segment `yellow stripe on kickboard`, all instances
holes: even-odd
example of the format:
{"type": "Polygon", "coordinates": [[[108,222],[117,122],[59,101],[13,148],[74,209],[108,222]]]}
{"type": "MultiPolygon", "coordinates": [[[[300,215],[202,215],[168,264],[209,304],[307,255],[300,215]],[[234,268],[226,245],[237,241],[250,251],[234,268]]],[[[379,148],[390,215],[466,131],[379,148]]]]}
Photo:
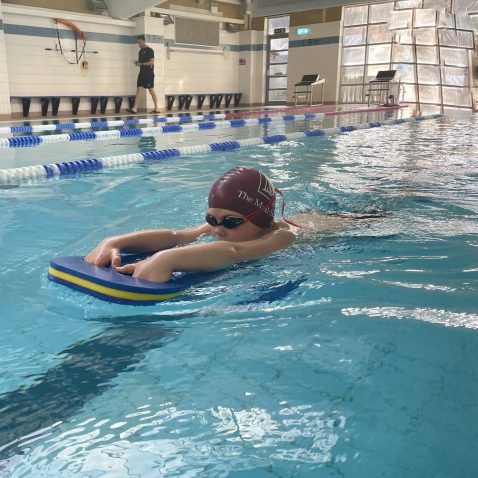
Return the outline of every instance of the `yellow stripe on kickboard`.
{"type": "Polygon", "coordinates": [[[48,270],[49,274],[55,277],[98,293],[116,298],[134,301],[162,300],[166,300],[177,297],[185,291],[181,291],[167,294],[156,294],[140,293],[120,290],[98,284],[75,276],[55,269],[50,266],[48,270]]]}

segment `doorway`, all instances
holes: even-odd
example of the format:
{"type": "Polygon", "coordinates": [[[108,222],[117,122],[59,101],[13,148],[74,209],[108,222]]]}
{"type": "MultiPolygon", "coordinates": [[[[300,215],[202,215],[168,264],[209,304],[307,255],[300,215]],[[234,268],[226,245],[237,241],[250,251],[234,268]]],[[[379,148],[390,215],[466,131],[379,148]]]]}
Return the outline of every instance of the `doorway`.
{"type": "Polygon", "coordinates": [[[281,16],[268,18],[267,54],[266,71],[266,103],[269,105],[282,105],[286,104],[287,98],[287,73],[288,61],[289,39],[289,30],[290,16],[281,16]]]}

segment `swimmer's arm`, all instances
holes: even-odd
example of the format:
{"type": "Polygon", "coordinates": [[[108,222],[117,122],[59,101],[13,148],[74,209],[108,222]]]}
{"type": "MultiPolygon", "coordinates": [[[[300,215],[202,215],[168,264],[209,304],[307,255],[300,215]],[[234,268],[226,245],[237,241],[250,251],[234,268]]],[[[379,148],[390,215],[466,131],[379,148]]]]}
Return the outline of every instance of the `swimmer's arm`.
{"type": "Polygon", "coordinates": [[[186,247],[176,251],[162,251],[176,254],[168,254],[173,257],[173,271],[211,271],[218,270],[233,264],[256,259],[266,256],[285,248],[294,242],[296,235],[290,230],[278,230],[252,241],[238,242],[221,241],[212,243],[193,245],[186,247]]]}
{"type": "Polygon", "coordinates": [[[200,226],[178,230],[166,230],[168,229],[139,231],[114,237],[113,241],[118,248],[126,252],[150,252],[190,243],[197,239],[202,235],[210,232],[211,228],[207,223],[200,226]]]}
{"type": "Polygon", "coordinates": [[[179,245],[188,244],[199,238],[202,235],[211,233],[211,227],[207,223],[202,225],[177,231],[173,230],[151,230],[135,232],[122,235],[109,237],[104,240],[85,257],[85,261],[100,266],[105,266],[110,264],[115,267],[121,264],[120,252],[134,252],[138,253],[147,252],[154,252],[179,245]]]}
{"type": "Polygon", "coordinates": [[[122,273],[131,274],[135,277],[156,282],[167,282],[174,271],[213,271],[221,269],[233,264],[259,258],[273,253],[289,246],[295,239],[295,234],[290,230],[277,230],[259,239],[243,242],[234,242],[222,241],[211,243],[186,246],[182,248],[161,251],[145,261],[120,267],[116,270],[122,273]]]}

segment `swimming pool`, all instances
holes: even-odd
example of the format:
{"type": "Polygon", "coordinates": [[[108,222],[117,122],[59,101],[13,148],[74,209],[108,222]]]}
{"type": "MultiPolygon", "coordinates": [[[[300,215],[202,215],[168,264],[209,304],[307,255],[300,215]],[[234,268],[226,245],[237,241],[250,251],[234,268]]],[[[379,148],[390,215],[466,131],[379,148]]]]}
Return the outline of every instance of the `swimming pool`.
{"type": "MultiPolygon", "coordinates": [[[[269,477],[475,477],[478,473],[478,397],[477,332],[478,247],[477,120],[433,121],[363,131],[327,138],[314,138],[131,166],[0,189],[0,243],[3,251],[0,266],[0,323],[4,338],[1,344],[0,421],[1,472],[10,477],[269,477]],[[112,305],[47,282],[46,269],[51,255],[84,253],[106,235],[152,227],[182,227],[202,222],[208,189],[218,175],[239,164],[261,168],[286,193],[288,213],[307,208],[347,211],[388,211],[388,218],[340,235],[311,238],[265,260],[223,271],[179,299],[147,308],[112,305]]],[[[172,136],[124,139],[120,141],[50,145],[39,148],[11,150],[2,155],[2,168],[100,155],[102,149],[119,154],[181,142],[201,142],[304,129],[302,123],[172,136]]]]}

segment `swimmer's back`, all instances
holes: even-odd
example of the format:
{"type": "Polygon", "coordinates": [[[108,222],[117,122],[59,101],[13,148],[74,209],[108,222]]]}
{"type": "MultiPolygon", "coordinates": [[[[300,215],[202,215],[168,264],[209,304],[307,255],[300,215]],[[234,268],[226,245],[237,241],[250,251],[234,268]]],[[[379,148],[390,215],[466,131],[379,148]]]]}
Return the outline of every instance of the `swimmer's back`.
{"type": "MultiPolygon", "coordinates": [[[[308,210],[299,213],[292,217],[291,221],[300,227],[297,232],[299,235],[302,231],[305,233],[309,232],[320,233],[336,233],[354,229],[365,224],[372,223],[387,216],[381,213],[369,214],[323,211],[314,211],[308,210]]],[[[285,222],[283,226],[288,226],[285,222]]]]}

